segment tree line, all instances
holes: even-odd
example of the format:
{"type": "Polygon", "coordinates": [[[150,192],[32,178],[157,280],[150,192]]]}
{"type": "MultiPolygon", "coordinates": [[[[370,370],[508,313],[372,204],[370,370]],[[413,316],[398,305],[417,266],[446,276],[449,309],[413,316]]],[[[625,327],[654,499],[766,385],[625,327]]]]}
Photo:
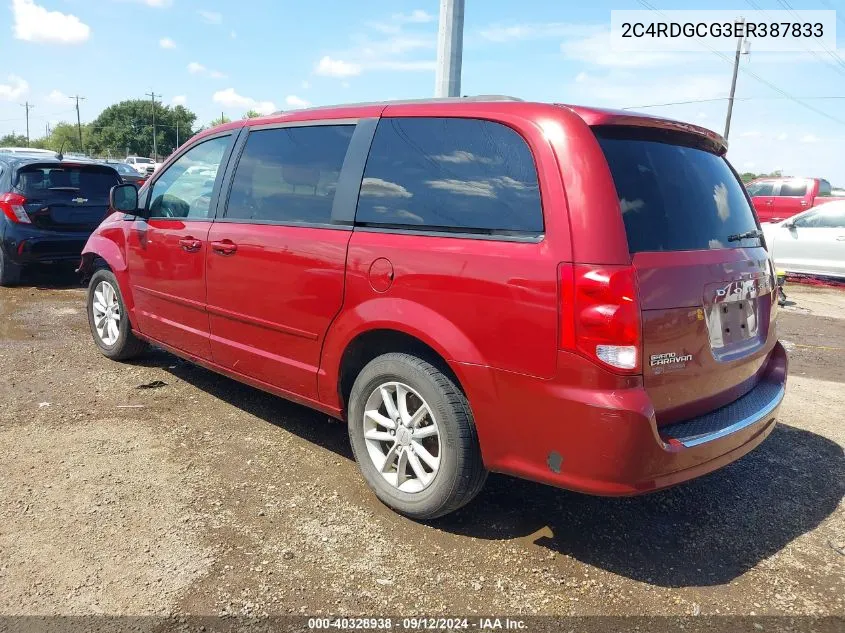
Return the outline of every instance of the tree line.
{"type": "MultiPolygon", "coordinates": [[[[141,99],[123,101],[105,108],[93,121],[78,126],[74,123],[61,122],[52,127],[45,136],[30,139],[29,144],[25,135],[14,132],[0,137],[0,146],[30,147],[67,152],[77,152],[100,157],[123,157],[127,155],[153,156],[153,107],[155,107],[155,144],[158,157],[165,157],[205,127],[194,128],[197,118],[195,113],[181,105],[169,106],[141,99]]],[[[221,113],[221,117],[211,122],[208,127],[230,121],[221,113]]],[[[244,114],[244,119],[260,116],[258,112],[251,110],[244,114]]]]}

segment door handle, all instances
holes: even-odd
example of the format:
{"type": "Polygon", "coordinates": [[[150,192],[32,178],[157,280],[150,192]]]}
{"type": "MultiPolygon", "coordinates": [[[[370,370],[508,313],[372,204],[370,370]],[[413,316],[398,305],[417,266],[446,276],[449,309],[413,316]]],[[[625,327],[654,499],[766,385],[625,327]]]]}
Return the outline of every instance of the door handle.
{"type": "Polygon", "coordinates": [[[200,250],[201,246],[201,241],[195,238],[188,236],[179,240],[179,244],[184,251],[189,252],[196,252],[200,250]]]}
{"type": "Polygon", "coordinates": [[[211,242],[211,246],[213,251],[218,254],[227,256],[235,254],[237,250],[237,245],[230,240],[224,239],[225,240],[211,242]]]}
{"type": "Polygon", "coordinates": [[[800,206],[804,207],[808,206],[808,202],[804,200],[801,200],[800,202],[800,206]]]}
{"type": "Polygon", "coordinates": [[[773,201],[767,201],[765,202],[766,206],[773,206],[773,201]]]}

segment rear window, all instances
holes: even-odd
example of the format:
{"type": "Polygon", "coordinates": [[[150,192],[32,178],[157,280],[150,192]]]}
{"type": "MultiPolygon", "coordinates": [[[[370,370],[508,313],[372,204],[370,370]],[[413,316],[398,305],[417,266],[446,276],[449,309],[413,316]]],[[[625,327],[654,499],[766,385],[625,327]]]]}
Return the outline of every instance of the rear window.
{"type": "Polygon", "coordinates": [[[84,198],[87,204],[107,204],[111,187],[121,183],[116,172],[111,168],[93,165],[28,165],[18,170],[15,188],[19,193],[28,199],[75,199],[84,198]]]}
{"type": "Polygon", "coordinates": [[[370,225],[414,229],[495,235],[506,234],[540,234],[543,230],[543,219],[536,167],[529,147],[518,133],[505,125],[485,120],[454,118],[386,118],[379,122],[366,165],[357,209],[356,222],[370,225]]]}
{"type": "Polygon", "coordinates": [[[648,131],[634,131],[623,128],[596,128],[596,135],[610,167],[619,200],[630,252],[658,251],[707,250],[758,244],[757,240],[730,241],[730,236],[756,229],[756,222],[742,186],[724,159],[717,155],[686,143],[693,142],[686,136],[676,138],[661,132],[658,137],[648,131]]]}
{"type": "Polygon", "coordinates": [[[804,197],[807,192],[807,182],[783,182],[778,195],[785,197],[804,197]]]}

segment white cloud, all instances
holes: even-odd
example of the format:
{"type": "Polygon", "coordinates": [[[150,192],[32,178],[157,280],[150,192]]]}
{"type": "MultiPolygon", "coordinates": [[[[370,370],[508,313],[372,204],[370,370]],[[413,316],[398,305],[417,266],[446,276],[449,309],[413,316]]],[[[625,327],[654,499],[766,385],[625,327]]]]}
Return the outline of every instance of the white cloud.
{"type": "Polygon", "coordinates": [[[820,141],[819,137],[813,134],[808,134],[803,136],[800,140],[801,143],[816,143],[820,141]]]}
{"type": "Polygon", "coordinates": [[[176,43],[171,39],[167,37],[159,39],[159,44],[161,48],[166,49],[176,49],[176,43]]]}
{"type": "Polygon", "coordinates": [[[76,16],[55,11],[50,11],[31,0],[13,0],[12,5],[15,37],[20,40],[32,42],[43,42],[67,44],[75,44],[84,42],[90,38],[91,29],[76,16]]]}
{"type": "Polygon", "coordinates": [[[184,106],[187,102],[187,97],[184,95],[177,95],[171,98],[171,104],[175,106],[179,105],[184,106]]]}
{"type": "Polygon", "coordinates": [[[589,79],[589,75],[587,73],[582,71],[578,73],[578,74],[575,78],[576,83],[582,83],[588,80],[589,79]]]}
{"type": "Polygon", "coordinates": [[[360,65],[338,59],[335,59],[327,55],[322,58],[318,63],[314,72],[319,75],[335,77],[345,77],[356,76],[360,74],[362,70],[360,65]]]}
{"type": "Polygon", "coordinates": [[[198,10],[197,13],[199,14],[203,21],[209,24],[221,24],[223,19],[222,13],[212,11],[204,10],[198,10]]]}
{"type": "Polygon", "coordinates": [[[285,101],[287,105],[297,108],[302,108],[310,106],[312,103],[295,95],[290,95],[286,97],[285,101]]]}
{"type": "Polygon", "coordinates": [[[788,139],[788,135],[785,133],[779,133],[775,138],[775,140],[780,141],[785,141],[788,139]]]}
{"type": "Polygon", "coordinates": [[[435,17],[431,14],[421,9],[417,9],[408,14],[399,13],[392,16],[393,21],[401,24],[408,23],[428,23],[434,21],[435,17]]]}
{"type": "Polygon", "coordinates": [[[602,74],[589,74],[570,84],[569,90],[579,101],[590,102],[617,108],[622,107],[635,109],[640,106],[654,104],[717,98],[725,96],[726,86],[722,75],[679,75],[651,74],[650,78],[639,73],[632,73],[613,70],[602,74]]]}
{"type": "Polygon", "coordinates": [[[0,84],[0,100],[11,101],[18,99],[29,92],[29,85],[25,80],[15,75],[9,75],[7,78],[8,83],[0,84]]]}
{"type": "Polygon", "coordinates": [[[233,88],[229,88],[213,93],[212,100],[216,103],[230,109],[254,110],[262,114],[269,114],[277,110],[275,103],[268,101],[258,101],[252,98],[238,94],[233,88]]]}
{"type": "Polygon", "coordinates": [[[68,101],[69,97],[62,92],[58,90],[52,90],[46,99],[51,103],[65,105],[69,103],[68,101]]]}
{"type": "Polygon", "coordinates": [[[743,167],[746,169],[751,169],[755,167],[756,163],[753,161],[747,161],[743,163],[743,167]]]}
{"type": "Polygon", "coordinates": [[[583,36],[594,30],[595,27],[569,23],[556,23],[530,23],[510,25],[491,25],[481,30],[479,34],[483,39],[493,42],[500,43],[524,40],[557,37],[572,37],[583,36]]]}
{"type": "Polygon", "coordinates": [[[132,0],[137,3],[144,4],[150,7],[159,8],[167,7],[171,5],[173,0],[132,0]]]}
{"type": "Polygon", "coordinates": [[[188,72],[192,74],[207,76],[214,79],[221,79],[226,77],[226,75],[220,71],[212,70],[197,62],[190,62],[187,66],[188,72]]]}
{"type": "MultiPolygon", "coordinates": [[[[567,59],[592,65],[616,68],[636,68],[685,63],[698,54],[692,53],[636,52],[620,52],[611,50],[610,35],[610,30],[597,30],[586,27],[580,27],[581,36],[572,36],[563,41],[560,46],[560,50],[567,59]]],[[[576,28],[573,24],[569,27],[576,28]]]]}
{"type": "Polygon", "coordinates": [[[762,135],[760,131],[755,129],[756,130],[751,130],[743,131],[740,135],[740,137],[745,138],[758,138],[762,135]]]}

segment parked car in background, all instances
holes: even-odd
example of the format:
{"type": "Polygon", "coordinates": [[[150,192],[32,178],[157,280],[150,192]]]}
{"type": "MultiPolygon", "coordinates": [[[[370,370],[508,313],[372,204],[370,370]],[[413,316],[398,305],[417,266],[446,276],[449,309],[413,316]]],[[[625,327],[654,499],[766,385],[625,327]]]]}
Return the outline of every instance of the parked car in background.
{"type": "Polygon", "coordinates": [[[134,156],[131,156],[126,158],[124,162],[132,166],[139,173],[144,176],[148,176],[153,174],[155,170],[155,163],[151,158],[134,156]]]}
{"type": "Polygon", "coordinates": [[[0,147],[0,154],[21,154],[43,156],[52,158],[56,156],[56,152],[50,150],[26,147],[0,147]]]}
{"type": "Polygon", "coordinates": [[[90,234],[108,213],[108,198],[110,189],[121,182],[117,173],[112,167],[94,163],[82,163],[24,154],[0,154],[0,285],[12,285],[18,282],[24,266],[34,263],[77,261],[84,245],[90,234]]]}
{"type": "Polygon", "coordinates": [[[845,278],[845,200],[836,200],[797,215],[787,220],[764,227],[767,245],[777,268],[789,272],[841,278],[845,278]]]}
{"type": "Polygon", "coordinates": [[[147,180],[147,176],[141,174],[132,166],[128,164],[120,162],[105,161],[105,163],[114,168],[120,176],[122,182],[126,183],[133,184],[140,188],[147,180]]]}
{"type": "Polygon", "coordinates": [[[775,333],[776,293],[770,261],[742,184],[725,159],[726,142],[705,128],[630,113],[479,97],[317,108],[230,123],[203,132],[178,150],[140,191],[123,184],[112,191],[113,214],[96,230],[85,247],[80,271],[90,277],[87,310],[93,341],[109,359],[129,359],[151,342],[205,367],[348,421],[351,446],[364,478],[383,503],[413,518],[429,519],[454,511],[477,495],[490,469],[601,496],[651,492],[713,471],[751,451],[772,431],[785,388],[787,357],[775,333]]]}
{"type": "Polygon", "coordinates": [[[839,198],[833,196],[831,185],[827,180],[818,178],[762,178],[750,182],[746,187],[761,222],[778,222],[791,217],[808,209],[839,198]]]}

